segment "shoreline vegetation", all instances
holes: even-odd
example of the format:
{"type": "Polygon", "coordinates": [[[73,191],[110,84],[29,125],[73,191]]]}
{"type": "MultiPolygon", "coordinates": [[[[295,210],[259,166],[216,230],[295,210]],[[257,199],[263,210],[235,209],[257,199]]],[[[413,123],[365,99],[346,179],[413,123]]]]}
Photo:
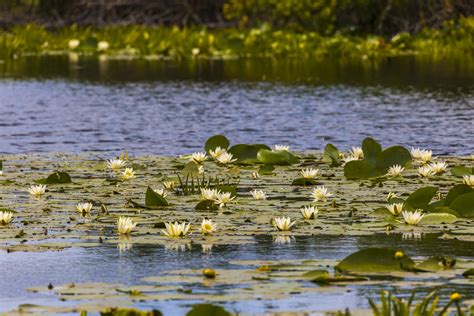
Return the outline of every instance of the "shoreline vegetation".
{"type": "Polygon", "coordinates": [[[224,28],[212,29],[201,26],[182,27],[174,26],[115,25],[101,27],[72,25],[52,29],[35,24],[28,24],[0,30],[0,59],[9,60],[24,55],[39,55],[77,53],[83,55],[97,55],[114,57],[172,59],[212,58],[219,59],[244,58],[282,58],[321,59],[327,57],[372,59],[391,56],[412,55],[428,55],[445,58],[459,57],[466,58],[474,52],[474,17],[465,17],[455,21],[446,21],[440,29],[426,28],[415,34],[403,32],[391,36],[370,34],[362,35],[347,35],[342,32],[336,32],[329,35],[309,30],[299,31],[277,28],[265,23],[257,27],[245,28],[224,28]]]}

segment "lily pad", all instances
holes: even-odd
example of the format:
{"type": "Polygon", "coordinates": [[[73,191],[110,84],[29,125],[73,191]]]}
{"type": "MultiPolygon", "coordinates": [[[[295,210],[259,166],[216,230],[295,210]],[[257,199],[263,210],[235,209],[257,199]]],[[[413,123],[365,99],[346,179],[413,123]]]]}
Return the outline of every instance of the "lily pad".
{"type": "Polygon", "coordinates": [[[218,147],[220,147],[224,149],[228,148],[230,143],[228,139],[223,135],[215,135],[207,139],[205,146],[205,151],[209,153],[210,150],[214,150],[218,147]]]}
{"type": "Polygon", "coordinates": [[[72,183],[70,175],[66,172],[62,172],[58,171],[50,175],[46,178],[35,181],[36,183],[43,184],[61,184],[72,183]]]}
{"type": "Polygon", "coordinates": [[[299,162],[299,160],[296,156],[289,152],[285,150],[275,151],[273,151],[265,149],[260,149],[262,150],[259,150],[257,155],[257,159],[261,162],[268,165],[289,165],[294,164],[299,162]]]}
{"type": "Polygon", "coordinates": [[[186,313],[186,316],[230,316],[232,315],[223,308],[223,307],[211,304],[198,304],[194,305],[190,311],[186,313]]]}
{"type": "Polygon", "coordinates": [[[357,273],[366,272],[388,272],[412,270],[414,266],[414,261],[402,252],[400,251],[384,248],[368,248],[356,252],[343,259],[335,268],[336,271],[342,273],[349,273],[353,272],[357,273]]]}
{"type": "Polygon", "coordinates": [[[474,189],[469,186],[470,185],[462,184],[458,184],[451,188],[447,195],[445,200],[443,201],[443,205],[448,206],[458,197],[464,194],[474,192],[474,189]]]}
{"type": "Polygon", "coordinates": [[[342,163],[339,157],[340,157],[340,152],[337,147],[330,143],[325,146],[323,157],[324,161],[327,162],[331,163],[331,167],[336,167],[341,165],[342,163]]]}
{"type": "Polygon", "coordinates": [[[430,202],[435,195],[438,190],[438,188],[434,187],[423,187],[413,192],[407,199],[404,204],[404,207],[408,210],[412,211],[418,209],[427,209],[430,202]]]}
{"type": "Polygon", "coordinates": [[[145,206],[148,208],[160,207],[164,206],[168,206],[169,204],[165,198],[161,195],[156,192],[150,187],[148,187],[145,196],[145,206]]]}
{"type": "Polygon", "coordinates": [[[449,223],[453,223],[457,221],[459,219],[455,215],[447,213],[428,213],[430,214],[425,214],[421,221],[422,224],[436,224],[449,223]]]}
{"type": "Polygon", "coordinates": [[[371,164],[371,165],[375,165],[376,164],[378,155],[382,152],[382,146],[374,139],[370,137],[368,137],[363,140],[362,144],[362,148],[364,156],[364,160],[371,164]]]}
{"type": "Polygon", "coordinates": [[[298,178],[292,181],[292,185],[297,185],[306,186],[317,185],[318,183],[315,179],[303,178],[298,178]]]}
{"type": "Polygon", "coordinates": [[[473,218],[474,216],[474,192],[470,193],[469,193],[458,196],[452,203],[450,203],[449,207],[458,213],[460,216],[468,218],[473,218]]]}
{"type": "Polygon", "coordinates": [[[467,167],[463,166],[456,166],[451,169],[451,174],[457,177],[462,177],[466,175],[470,175],[474,174],[474,167],[472,168],[467,167]]]}
{"type": "Polygon", "coordinates": [[[233,158],[237,159],[236,163],[241,164],[255,164],[261,162],[257,158],[258,152],[262,149],[270,150],[270,147],[263,144],[238,144],[233,146],[228,150],[233,156],[233,158]]]}
{"type": "Polygon", "coordinates": [[[456,260],[454,259],[440,256],[436,256],[428,259],[416,265],[415,268],[418,270],[428,272],[433,272],[440,271],[453,268],[456,264],[456,260]]]}

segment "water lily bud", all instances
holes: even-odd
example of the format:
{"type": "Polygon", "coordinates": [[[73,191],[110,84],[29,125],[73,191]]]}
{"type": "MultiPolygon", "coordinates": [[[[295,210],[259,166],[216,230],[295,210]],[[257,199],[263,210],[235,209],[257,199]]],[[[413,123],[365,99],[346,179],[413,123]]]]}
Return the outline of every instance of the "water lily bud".
{"type": "Polygon", "coordinates": [[[215,270],[208,268],[204,269],[203,270],[203,275],[207,278],[214,279],[216,277],[216,273],[215,270]]]}
{"type": "Polygon", "coordinates": [[[397,251],[395,254],[395,258],[398,259],[402,258],[404,257],[404,253],[401,251],[397,251]]]}
{"type": "Polygon", "coordinates": [[[461,299],[461,295],[459,293],[455,292],[456,293],[452,293],[450,297],[450,300],[453,301],[459,301],[461,299]]]}

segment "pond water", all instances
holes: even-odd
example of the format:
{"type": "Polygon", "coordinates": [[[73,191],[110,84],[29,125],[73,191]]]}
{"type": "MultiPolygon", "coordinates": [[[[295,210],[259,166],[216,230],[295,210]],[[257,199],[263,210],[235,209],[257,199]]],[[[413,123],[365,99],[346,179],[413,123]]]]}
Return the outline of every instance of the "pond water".
{"type": "Polygon", "coordinates": [[[194,61],[186,63],[143,60],[107,60],[74,56],[24,57],[13,62],[0,63],[0,117],[5,118],[0,123],[0,152],[11,153],[63,151],[68,152],[101,151],[116,152],[127,149],[135,154],[182,154],[201,149],[201,145],[211,135],[222,132],[234,143],[290,144],[294,150],[322,149],[329,141],[341,148],[349,148],[359,144],[365,136],[373,136],[385,145],[397,143],[408,146],[429,147],[436,154],[468,154],[474,151],[474,65],[466,61],[428,61],[412,57],[387,59],[380,61],[329,61],[302,63],[290,60],[276,61],[266,60],[194,61]]]}
{"type": "MultiPolygon", "coordinates": [[[[23,57],[12,62],[0,62],[0,154],[43,152],[98,152],[101,157],[112,157],[125,149],[136,155],[178,155],[200,150],[208,137],[217,133],[225,134],[233,143],[289,144],[295,150],[321,150],[328,141],[343,149],[358,145],[365,136],[373,136],[384,145],[397,144],[433,149],[435,155],[461,155],[474,153],[474,65],[466,60],[437,61],[413,57],[393,58],[376,61],[358,61],[332,60],[304,63],[292,60],[244,60],[175,62],[152,60],[110,60],[70,55],[69,56],[23,57]]],[[[161,245],[135,245],[128,251],[119,251],[115,244],[40,253],[0,251],[0,264],[8,270],[0,279],[0,312],[11,310],[24,303],[59,306],[77,303],[58,300],[58,295],[26,292],[27,287],[74,282],[107,282],[127,284],[144,284],[142,278],[157,275],[171,269],[244,268],[229,262],[237,260],[339,260],[359,249],[370,247],[389,247],[402,249],[413,258],[441,255],[473,260],[472,241],[445,240],[438,238],[441,234],[425,234],[420,238],[402,238],[402,234],[357,236],[297,236],[285,245],[275,243],[272,236],[257,236],[254,243],[239,245],[215,245],[210,253],[203,253],[200,245],[192,245],[184,251],[169,250],[161,245]]],[[[337,291],[303,293],[276,300],[267,299],[221,303],[227,310],[248,313],[262,313],[266,311],[305,311],[338,310],[368,307],[367,297],[377,298],[381,289],[392,289],[387,282],[369,285],[340,287],[337,291]]],[[[135,303],[139,308],[158,308],[168,316],[186,313],[193,301],[161,300],[135,303]]],[[[474,299],[474,287],[461,282],[442,287],[443,300],[453,291],[457,290],[474,299]]],[[[416,285],[400,282],[396,288],[406,296],[416,285]]],[[[225,286],[208,289],[196,285],[193,291],[228,291],[225,286]]],[[[427,293],[434,286],[417,286],[420,292],[427,293]]],[[[309,287],[319,287],[307,281],[309,287]]]]}

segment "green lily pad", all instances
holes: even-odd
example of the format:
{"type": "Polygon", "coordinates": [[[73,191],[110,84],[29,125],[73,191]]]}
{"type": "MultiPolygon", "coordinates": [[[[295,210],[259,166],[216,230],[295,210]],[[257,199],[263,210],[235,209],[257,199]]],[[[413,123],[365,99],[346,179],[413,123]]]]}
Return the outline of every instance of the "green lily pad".
{"type": "Polygon", "coordinates": [[[186,313],[186,316],[231,316],[231,314],[225,310],[225,309],[220,306],[216,306],[216,305],[206,303],[204,304],[197,304],[193,306],[191,310],[186,313]]]}
{"type": "Polygon", "coordinates": [[[464,271],[462,275],[466,278],[469,278],[474,277],[474,268],[470,268],[472,269],[469,269],[465,271],[464,271]]]}
{"type": "Polygon", "coordinates": [[[263,165],[259,168],[258,173],[261,175],[271,175],[275,169],[276,168],[272,165],[263,165]]]}
{"type": "Polygon", "coordinates": [[[165,198],[159,194],[149,187],[148,186],[145,196],[145,206],[148,208],[160,207],[164,206],[168,206],[169,204],[165,198]]]}
{"type": "Polygon", "coordinates": [[[341,165],[342,163],[339,157],[340,157],[340,152],[337,147],[330,143],[325,146],[323,157],[323,160],[326,162],[331,163],[331,167],[336,167],[341,165]]]}
{"type": "Polygon", "coordinates": [[[384,170],[384,174],[392,165],[399,165],[403,167],[406,167],[410,165],[412,160],[410,152],[405,148],[401,146],[394,146],[385,149],[379,153],[376,159],[376,168],[379,169],[384,170]]]}
{"type": "Polygon", "coordinates": [[[217,204],[216,204],[214,200],[203,200],[198,203],[195,208],[197,210],[218,210],[219,208],[217,204]]]}
{"type": "Polygon", "coordinates": [[[375,166],[377,161],[377,157],[382,151],[382,146],[374,139],[370,137],[368,137],[363,140],[362,144],[362,148],[364,155],[364,160],[374,166],[375,166]]]}
{"type": "Polygon", "coordinates": [[[458,196],[452,203],[450,203],[449,207],[458,213],[461,217],[472,218],[474,217],[474,192],[470,193],[469,193],[458,196]]]}
{"type": "Polygon", "coordinates": [[[448,206],[458,197],[464,194],[470,193],[474,191],[474,189],[469,186],[470,185],[462,184],[458,184],[451,188],[447,195],[445,200],[443,201],[443,205],[448,206]]]}
{"type": "Polygon", "coordinates": [[[37,180],[34,182],[41,184],[61,184],[72,183],[70,175],[66,172],[55,172],[47,177],[47,178],[37,180]]]}
{"type": "Polygon", "coordinates": [[[417,190],[412,193],[407,199],[404,204],[404,207],[408,210],[412,211],[418,209],[427,209],[430,202],[435,195],[438,190],[438,188],[434,187],[425,187],[417,190]]]}
{"type": "Polygon", "coordinates": [[[474,173],[474,167],[472,168],[467,167],[463,166],[456,166],[451,169],[451,174],[457,177],[462,177],[466,175],[473,175],[474,173]]]}
{"type": "Polygon", "coordinates": [[[292,185],[299,185],[306,186],[317,185],[318,183],[315,179],[303,178],[298,178],[292,181],[292,185]]]}
{"type": "Polygon", "coordinates": [[[261,162],[268,165],[289,165],[294,164],[299,162],[299,159],[295,156],[289,152],[285,150],[275,151],[273,151],[265,149],[260,149],[262,150],[259,150],[257,155],[257,159],[261,162]]]}
{"type": "Polygon", "coordinates": [[[233,158],[237,159],[235,163],[242,164],[252,164],[259,163],[259,160],[257,158],[258,152],[262,149],[270,150],[270,147],[263,144],[238,144],[233,146],[228,150],[233,156],[233,158]]]}
{"type": "Polygon", "coordinates": [[[215,135],[207,139],[204,147],[206,152],[210,153],[210,150],[214,150],[218,147],[220,147],[224,149],[228,148],[230,143],[228,139],[223,135],[215,135]]]}
{"type": "Polygon", "coordinates": [[[447,213],[428,213],[430,214],[425,214],[421,221],[421,223],[426,224],[436,224],[449,223],[453,223],[457,221],[459,219],[455,215],[447,213]]]}
{"type": "Polygon", "coordinates": [[[435,272],[453,268],[456,264],[456,260],[451,258],[448,258],[440,256],[436,256],[428,259],[416,265],[415,268],[416,270],[428,272],[435,272]]]}
{"type": "Polygon", "coordinates": [[[344,176],[348,179],[366,179],[380,176],[384,175],[384,172],[375,168],[370,162],[363,160],[354,160],[356,161],[351,161],[345,164],[344,169],[344,176]]]}
{"type": "Polygon", "coordinates": [[[343,259],[335,268],[336,271],[342,273],[348,273],[353,272],[357,273],[366,272],[385,272],[404,271],[411,270],[414,266],[414,261],[402,252],[385,248],[368,248],[356,252],[343,259]]]}

